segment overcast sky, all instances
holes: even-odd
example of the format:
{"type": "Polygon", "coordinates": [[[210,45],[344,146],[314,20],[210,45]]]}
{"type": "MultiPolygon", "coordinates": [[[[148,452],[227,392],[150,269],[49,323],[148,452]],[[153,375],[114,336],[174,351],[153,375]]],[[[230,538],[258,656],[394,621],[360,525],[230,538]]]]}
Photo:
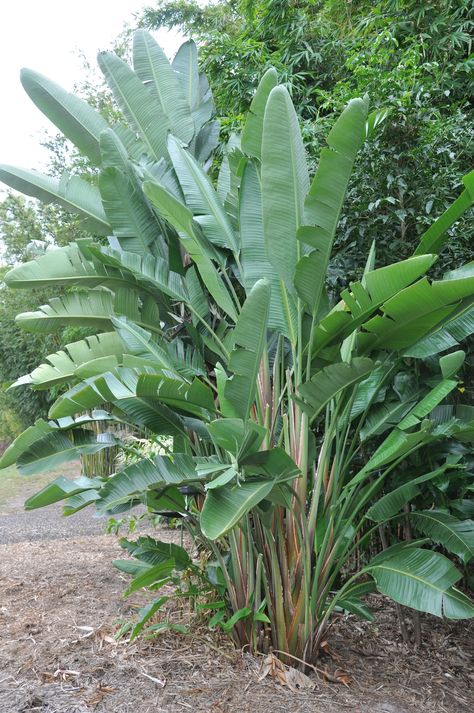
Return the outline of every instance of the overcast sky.
{"type": "MultiPolygon", "coordinates": [[[[0,56],[2,99],[0,117],[0,162],[27,168],[44,168],[47,152],[38,144],[45,129],[54,129],[52,125],[33,104],[24,91],[18,79],[21,67],[29,67],[47,76],[69,90],[83,77],[82,63],[78,56],[78,50],[83,51],[89,61],[94,65],[97,52],[108,48],[123,28],[124,23],[133,23],[133,15],[147,6],[153,6],[153,0],[37,0],[0,0],[0,25],[2,32],[0,47],[0,56]]],[[[177,34],[160,31],[156,37],[169,56],[173,56],[181,41],[177,34]]]]}

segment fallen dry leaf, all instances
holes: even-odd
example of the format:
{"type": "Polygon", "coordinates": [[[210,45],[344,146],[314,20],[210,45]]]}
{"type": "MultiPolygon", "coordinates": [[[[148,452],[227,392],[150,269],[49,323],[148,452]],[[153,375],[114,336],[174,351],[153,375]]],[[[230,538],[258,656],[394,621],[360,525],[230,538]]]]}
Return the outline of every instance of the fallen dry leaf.
{"type": "Polygon", "coordinates": [[[352,681],[348,673],[340,669],[336,669],[333,673],[330,672],[326,669],[323,670],[323,675],[325,679],[330,682],[344,685],[347,687],[349,687],[352,681]]]}
{"type": "Polygon", "coordinates": [[[260,675],[257,681],[262,681],[265,677],[270,676],[283,686],[287,686],[291,691],[296,692],[300,689],[307,689],[314,690],[315,684],[308,676],[294,668],[286,665],[281,661],[271,652],[265,656],[262,662],[260,675]]]}
{"type": "Polygon", "coordinates": [[[320,648],[323,652],[325,654],[331,657],[333,660],[337,661],[341,660],[341,656],[336,652],[335,652],[326,640],[321,643],[320,648]]]}

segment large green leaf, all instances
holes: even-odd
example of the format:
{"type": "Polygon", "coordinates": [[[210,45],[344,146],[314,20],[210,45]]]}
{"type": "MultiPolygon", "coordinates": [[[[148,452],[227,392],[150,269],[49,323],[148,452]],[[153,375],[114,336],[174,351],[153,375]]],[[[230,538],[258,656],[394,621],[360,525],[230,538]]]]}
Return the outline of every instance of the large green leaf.
{"type": "Polygon", "coordinates": [[[338,221],[357,152],[361,148],[366,136],[365,131],[368,107],[368,100],[352,99],[333,126],[327,138],[329,148],[325,148],[321,152],[319,165],[304,205],[304,227],[298,234],[299,240],[315,249],[310,254],[302,256],[296,267],[295,278],[295,286],[299,296],[308,306],[311,312],[317,310],[325,282],[326,273],[338,221]]]}
{"type": "Polygon", "coordinates": [[[377,522],[381,522],[387,520],[401,511],[404,505],[417,496],[421,491],[420,484],[435,479],[444,473],[450,468],[456,467],[450,464],[446,464],[441,467],[424,475],[416,477],[396,488],[382,497],[370,507],[365,516],[377,522]]]}
{"type": "Polygon", "coordinates": [[[84,293],[70,293],[60,298],[52,298],[48,304],[42,306],[35,312],[26,312],[17,316],[17,321],[21,327],[27,331],[39,333],[49,333],[61,328],[66,324],[73,324],[107,330],[111,328],[111,320],[113,316],[123,315],[152,331],[161,331],[159,327],[159,315],[157,309],[153,309],[152,303],[141,304],[137,296],[133,291],[122,289],[115,294],[97,289],[84,293]]]}
{"type": "Polygon", "coordinates": [[[163,113],[159,102],[142,82],[137,74],[121,59],[111,52],[100,52],[98,56],[98,63],[117,102],[127,120],[139,133],[149,152],[151,157],[157,160],[168,155],[166,143],[168,132],[171,128],[166,117],[163,113]]]}
{"type": "Polygon", "coordinates": [[[225,388],[225,397],[244,420],[248,418],[255,399],[258,373],[266,340],[270,298],[270,286],[266,280],[259,280],[254,286],[250,292],[244,304],[232,336],[234,347],[229,359],[229,370],[233,373],[233,377],[227,381],[225,388]]]}
{"type": "Polygon", "coordinates": [[[248,155],[260,159],[261,157],[263,126],[265,109],[270,92],[278,83],[277,71],[273,68],[269,68],[265,73],[261,79],[251,103],[242,134],[241,144],[243,152],[248,155]]]}
{"type": "Polygon", "coordinates": [[[362,357],[356,357],[350,363],[342,362],[334,364],[324,368],[313,376],[310,381],[300,386],[297,401],[303,410],[313,418],[317,416],[326,404],[345,390],[349,389],[367,377],[375,368],[374,362],[370,359],[362,357]]]}
{"type": "Polygon", "coordinates": [[[25,511],[47,506],[83,492],[94,491],[102,485],[102,481],[98,478],[93,479],[83,476],[71,481],[62,475],[31,496],[24,503],[25,511]]]}
{"type": "Polygon", "coordinates": [[[157,222],[145,201],[140,187],[136,185],[121,171],[113,166],[102,170],[99,179],[99,187],[105,212],[115,235],[125,250],[141,254],[147,252],[150,244],[154,243],[160,234],[157,222]]]}
{"type": "Polygon", "coordinates": [[[175,71],[183,89],[188,104],[191,109],[197,109],[200,101],[199,72],[198,57],[196,44],[193,40],[189,40],[180,46],[176,54],[172,63],[172,68],[175,71]]]}
{"type": "MultiPolygon", "coordinates": [[[[131,354],[145,359],[159,370],[165,370],[171,373],[178,379],[189,379],[196,375],[206,375],[204,362],[198,350],[186,347],[177,336],[170,342],[153,338],[151,334],[123,317],[118,319],[113,318],[113,323],[122,342],[127,352],[131,354]]],[[[133,360],[126,356],[125,362],[130,366],[133,360]]]]}
{"type": "Polygon", "coordinates": [[[63,432],[56,430],[49,432],[42,438],[33,443],[18,456],[16,462],[19,472],[25,475],[47,471],[52,469],[65,462],[78,459],[82,455],[90,455],[117,444],[116,438],[111,434],[105,433],[98,436],[92,431],[77,428],[68,435],[63,432]]]}
{"type": "Polygon", "coordinates": [[[49,250],[34,260],[18,264],[6,274],[5,281],[8,286],[13,288],[28,289],[40,287],[50,287],[59,285],[87,287],[106,286],[111,289],[133,286],[128,276],[119,269],[106,269],[102,264],[92,263],[90,259],[90,251],[91,243],[87,241],[81,241],[60,248],[49,250]]]}
{"type": "Polygon", "coordinates": [[[205,285],[220,307],[236,322],[237,314],[235,306],[209,254],[208,248],[202,244],[199,233],[199,226],[193,224],[193,216],[190,210],[168,192],[165,188],[154,182],[146,181],[143,186],[144,192],[157,209],[161,216],[171,224],[177,232],[183,245],[195,263],[205,285]]]}
{"type": "Polygon", "coordinates": [[[242,484],[230,487],[226,486],[210,490],[207,494],[201,514],[201,528],[205,536],[212,540],[219,538],[234,527],[247,513],[269,494],[274,485],[273,479],[259,479],[249,480],[242,484]]]}
{"type": "Polygon", "coordinates": [[[221,202],[208,176],[188,151],[181,146],[179,141],[171,135],[167,147],[185,197],[187,207],[191,210],[195,220],[201,227],[203,233],[210,242],[220,247],[224,247],[236,252],[238,248],[237,237],[234,232],[221,202]]]}
{"type": "Polygon", "coordinates": [[[458,312],[470,307],[474,296],[474,264],[470,263],[458,270],[446,273],[442,280],[431,282],[424,278],[395,295],[382,305],[383,316],[376,316],[364,324],[365,334],[360,335],[360,346],[366,350],[378,347],[407,350],[413,344],[452,317],[458,312]]]}
{"type": "Polygon", "coordinates": [[[78,368],[94,360],[106,358],[113,362],[114,357],[120,361],[124,351],[124,346],[115,331],[97,335],[69,344],[65,345],[64,349],[46,357],[46,362],[37,367],[29,374],[18,379],[12,386],[31,384],[33,388],[43,389],[48,388],[57,384],[73,380],[78,368]]]}
{"type": "Polygon", "coordinates": [[[158,491],[163,490],[171,486],[179,486],[195,482],[199,482],[200,478],[196,471],[194,462],[191,457],[185,454],[175,453],[172,460],[164,456],[157,456],[152,460],[144,459],[126,467],[107,480],[105,484],[100,491],[100,500],[97,506],[103,510],[108,510],[117,505],[130,500],[135,496],[140,495],[150,489],[158,491]]]}
{"type": "Polygon", "coordinates": [[[287,90],[280,85],[271,90],[266,106],[263,127],[261,173],[262,183],[262,201],[264,234],[268,258],[290,293],[294,293],[293,278],[299,254],[296,237],[297,231],[303,223],[304,200],[309,188],[309,179],[304,146],[301,137],[296,113],[287,90]]]}
{"type": "Polygon", "coordinates": [[[450,319],[440,325],[431,333],[421,339],[407,349],[404,354],[416,358],[424,358],[439,353],[456,346],[464,339],[474,333],[474,308],[470,303],[461,308],[461,311],[456,310],[450,319]]]}
{"type": "Polygon", "coordinates": [[[350,283],[349,289],[345,289],[341,294],[342,299],[327,316],[323,318],[315,330],[313,342],[313,353],[317,353],[327,346],[333,344],[338,344],[351,334],[377,311],[384,301],[395,295],[426,273],[436,259],[434,255],[423,255],[398,262],[388,266],[369,271],[364,274],[363,283],[361,281],[350,283]]]}
{"type": "Polygon", "coordinates": [[[418,255],[428,253],[439,253],[443,247],[448,238],[448,230],[474,202],[474,171],[471,172],[462,178],[465,188],[461,194],[447,209],[430,227],[421,237],[419,244],[413,255],[418,255]]]}
{"type": "Polygon", "coordinates": [[[95,163],[99,163],[101,158],[99,142],[100,133],[108,126],[104,118],[88,104],[76,96],[68,92],[49,79],[30,69],[22,69],[20,76],[23,87],[36,106],[55,124],[64,135],[74,143],[81,152],[85,154],[95,163]]]}
{"type": "Polygon", "coordinates": [[[474,523],[471,519],[464,520],[460,520],[448,513],[436,510],[418,511],[416,510],[410,513],[410,518],[413,522],[417,530],[423,534],[428,536],[434,541],[443,546],[446,550],[459,556],[466,565],[474,555],[474,523]]]}
{"type": "Polygon", "coordinates": [[[91,251],[95,258],[106,266],[114,268],[118,271],[124,271],[125,275],[130,277],[139,285],[145,289],[163,293],[172,299],[179,301],[187,302],[189,298],[182,275],[170,270],[168,262],[147,252],[141,255],[134,252],[120,251],[104,247],[92,247],[91,251]]]}
{"type": "Polygon", "coordinates": [[[204,384],[198,379],[194,379],[191,384],[157,374],[144,374],[139,376],[136,391],[138,396],[155,398],[173,408],[176,408],[188,413],[199,416],[203,416],[203,411],[215,411],[213,396],[212,392],[209,387],[204,384]]]}
{"type": "Polygon", "coordinates": [[[287,295],[280,279],[268,257],[264,238],[261,187],[260,177],[256,167],[252,161],[248,161],[243,172],[239,194],[239,214],[241,250],[242,280],[247,293],[252,289],[256,282],[262,278],[266,278],[271,286],[271,291],[268,324],[269,329],[276,330],[289,338],[293,330],[290,323],[295,319],[294,310],[291,309],[292,297],[287,295]]]}
{"type": "Polygon", "coordinates": [[[149,33],[143,30],[139,30],[134,33],[133,40],[133,62],[134,70],[160,104],[162,112],[167,118],[173,134],[186,143],[190,142],[193,137],[195,129],[191,114],[191,108],[184,93],[182,84],[177,74],[170,64],[164,52],[149,33]]]}
{"type": "Polygon", "coordinates": [[[110,235],[112,231],[103,209],[98,189],[90,183],[75,176],[63,175],[59,181],[51,177],[41,173],[2,164],[0,168],[0,180],[16,190],[40,200],[45,203],[56,203],[67,211],[78,215],[82,218],[84,227],[97,235],[110,235]]]}
{"type": "Polygon", "coordinates": [[[375,565],[368,568],[375,580],[379,591],[402,605],[433,614],[440,617],[444,615],[448,618],[466,618],[474,616],[474,607],[465,596],[452,587],[461,578],[461,574],[447,558],[435,552],[416,548],[411,548],[384,560],[375,565]]]}

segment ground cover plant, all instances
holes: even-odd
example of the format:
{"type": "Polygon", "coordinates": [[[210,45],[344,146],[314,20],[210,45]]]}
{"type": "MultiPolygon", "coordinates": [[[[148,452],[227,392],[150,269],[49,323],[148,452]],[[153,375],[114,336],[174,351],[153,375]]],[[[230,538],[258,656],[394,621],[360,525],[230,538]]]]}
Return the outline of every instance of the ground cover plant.
{"type": "MultiPolygon", "coordinates": [[[[429,276],[451,228],[474,200],[474,174],[467,175],[454,203],[426,230],[412,257],[375,269],[375,244],[362,260],[363,278],[348,285],[334,304],[325,286],[339,217],[358,151],[375,135],[386,112],[370,112],[368,96],[351,100],[330,130],[315,173],[310,177],[295,108],[272,68],[264,74],[257,89],[241,135],[233,135],[222,149],[223,157],[215,186],[208,174],[220,138],[209,85],[198,70],[196,45],[187,41],[170,64],[149,33],[138,30],[133,41],[133,68],[112,53],[101,53],[98,61],[124,120],[111,126],[90,106],[32,70],[24,70],[21,83],[34,102],[98,168],[90,182],[67,174],[59,181],[32,171],[1,165],[0,178],[12,187],[80,215],[91,235],[11,269],[5,279],[10,288],[66,287],[75,288],[16,319],[29,332],[50,333],[66,324],[97,329],[97,335],[66,345],[15,385],[61,391],[48,416],[25,431],[5,452],[0,467],[15,464],[24,475],[121,444],[118,423],[159,441],[162,453],[147,455],[119,468],[112,477],[59,478],[27,501],[28,510],[65,499],[65,515],[89,505],[112,516],[139,504],[181,520],[201,551],[194,561],[185,549],[149,538],[122,544],[137,560],[116,563],[134,576],[128,592],[176,583],[177,596],[195,597],[213,615],[209,624],[226,628],[239,645],[313,661],[336,609],[372,618],[363,597],[374,588],[410,608],[454,619],[473,616],[474,606],[456,585],[463,576],[452,560],[467,564],[474,549],[474,531],[469,515],[468,446],[474,437],[474,409],[463,402],[458,374],[466,358],[460,343],[474,331],[474,263],[464,264],[436,279],[429,276]],[[413,537],[387,543],[386,549],[354,564],[354,556],[384,525],[409,522],[413,537]],[[460,483],[453,502],[413,508],[422,484],[447,480],[460,483]],[[89,426],[104,423],[102,434],[89,426]]],[[[167,599],[159,594],[141,613],[132,635],[138,635],[167,599]]]]}

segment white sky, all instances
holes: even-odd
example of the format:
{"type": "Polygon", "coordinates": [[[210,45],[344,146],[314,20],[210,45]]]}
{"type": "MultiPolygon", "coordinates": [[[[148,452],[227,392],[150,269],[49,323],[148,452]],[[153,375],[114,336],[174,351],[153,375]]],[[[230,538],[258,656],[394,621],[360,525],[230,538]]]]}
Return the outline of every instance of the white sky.
{"type": "MultiPolygon", "coordinates": [[[[95,58],[98,51],[107,49],[122,30],[125,23],[133,24],[133,15],[147,6],[153,6],[154,0],[41,0],[0,0],[0,26],[1,30],[0,55],[2,102],[0,114],[0,162],[27,168],[44,168],[48,152],[38,144],[45,129],[56,129],[31,101],[23,90],[19,78],[21,67],[29,67],[47,76],[68,90],[72,90],[74,82],[80,81],[84,76],[82,65],[77,53],[80,49],[92,65],[96,66],[95,58]]],[[[173,56],[183,38],[163,30],[155,35],[168,56],[173,56]]]]}

